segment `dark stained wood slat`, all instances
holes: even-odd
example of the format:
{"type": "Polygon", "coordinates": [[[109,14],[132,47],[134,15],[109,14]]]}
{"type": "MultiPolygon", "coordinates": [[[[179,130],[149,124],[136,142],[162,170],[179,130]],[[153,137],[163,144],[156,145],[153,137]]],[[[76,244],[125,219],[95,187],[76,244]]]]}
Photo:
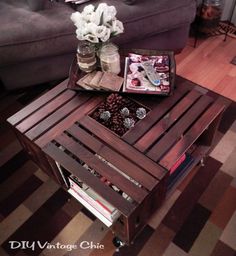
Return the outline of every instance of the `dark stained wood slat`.
{"type": "Polygon", "coordinates": [[[161,102],[165,100],[165,97],[158,97],[155,95],[150,95],[152,94],[147,95],[141,94],[133,94],[128,97],[130,97],[135,101],[144,106],[150,109],[151,109],[155,108],[156,104],[160,104],[161,102]]]}
{"type": "Polygon", "coordinates": [[[157,123],[140,139],[136,142],[134,146],[139,150],[143,152],[149,148],[171,125],[189,108],[190,108],[193,103],[199,98],[201,94],[195,90],[191,90],[179,103],[178,101],[177,105],[172,108],[170,112],[169,112],[157,123]]]}
{"type": "Polygon", "coordinates": [[[133,144],[147,132],[162,116],[166,114],[166,113],[171,107],[175,105],[178,100],[180,100],[188,90],[189,89],[185,88],[175,92],[174,95],[161,102],[160,104],[155,105],[155,106],[147,115],[144,119],[135,124],[136,125],[121,138],[130,144],[133,144]]]}
{"type": "Polygon", "coordinates": [[[86,116],[79,120],[79,123],[105,142],[116,151],[117,151],[125,157],[132,161],[139,166],[152,175],[160,180],[166,175],[166,171],[144,155],[134,148],[109,131],[93,119],[87,116],[86,116]]]}
{"type": "Polygon", "coordinates": [[[100,141],[93,136],[88,133],[84,130],[76,125],[71,126],[67,131],[69,133],[81,142],[111,163],[123,172],[138,182],[142,185],[149,190],[151,190],[157,185],[158,181],[152,176],[145,172],[139,167],[133,163],[129,161],[124,157],[119,154],[110,148],[106,146],[100,141]]]}
{"type": "Polygon", "coordinates": [[[30,116],[26,118],[15,127],[23,133],[24,133],[42,120],[44,119],[59,108],[61,108],[63,101],[63,105],[64,105],[75,96],[76,96],[76,92],[69,90],[67,90],[61,94],[46,105],[45,105],[39,109],[31,115],[30,116]]]}
{"type": "Polygon", "coordinates": [[[101,196],[107,201],[109,202],[123,214],[127,216],[135,209],[135,205],[129,202],[111,188],[102,182],[92,174],[90,173],[76,161],[67,155],[52,143],[50,143],[44,147],[43,151],[46,153],[56,161],[59,163],[66,169],[79,178],[90,187],[92,188],[101,196]]]}
{"type": "Polygon", "coordinates": [[[173,127],[150,149],[146,155],[155,161],[158,161],[167,151],[169,149],[176,143],[183,134],[188,127],[195,121],[212,101],[212,98],[211,98],[207,96],[203,96],[185,113],[173,127]]]}
{"type": "Polygon", "coordinates": [[[9,120],[7,120],[12,126],[16,125],[25,118],[47,103],[55,97],[65,90],[66,90],[68,79],[67,79],[57,86],[39,98],[35,100],[30,104],[25,107],[14,115],[7,119],[9,120]]]}
{"type": "Polygon", "coordinates": [[[142,202],[142,201],[147,195],[147,191],[146,191],[141,188],[140,188],[109,166],[84,147],[78,143],[76,142],[71,138],[64,134],[61,135],[54,140],[67,149],[71,152],[77,157],[84,162],[98,173],[104,177],[117,187],[119,188],[137,202],[142,202]]]}
{"type": "Polygon", "coordinates": [[[70,101],[60,108],[58,109],[53,113],[38,124],[26,132],[26,136],[30,139],[33,140],[37,138],[44,133],[49,129],[59,122],[59,121],[63,119],[72,112],[84,103],[91,97],[87,94],[81,94],[74,98],[70,101]]]}
{"type": "Polygon", "coordinates": [[[59,122],[61,123],[56,124],[49,130],[35,141],[35,142],[38,146],[42,148],[44,146],[67,129],[86,114],[92,109],[99,104],[104,100],[104,96],[103,95],[99,95],[90,99],[64,119],[59,122]]]}
{"type": "Polygon", "coordinates": [[[207,110],[196,122],[184,136],[181,140],[177,142],[177,144],[173,147],[171,149],[161,160],[159,163],[164,167],[168,169],[170,169],[173,165],[188,149],[198,138],[214,119],[224,110],[225,106],[216,102],[214,104],[210,106],[207,110]]]}

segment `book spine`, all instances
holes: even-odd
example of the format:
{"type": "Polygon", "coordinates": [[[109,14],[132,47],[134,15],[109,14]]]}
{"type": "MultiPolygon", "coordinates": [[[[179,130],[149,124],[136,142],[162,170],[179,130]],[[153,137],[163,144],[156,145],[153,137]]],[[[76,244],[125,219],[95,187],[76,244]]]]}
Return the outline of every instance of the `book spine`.
{"type": "Polygon", "coordinates": [[[184,153],[177,161],[170,169],[170,175],[174,173],[181,164],[185,161],[186,157],[186,156],[184,153]]]}
{"type": "Polygon", "coordinates": [[[73,191],[84,200],[98,211],[105,217],[110,221],[112,222],[118,217],[119,213],[115,208],[113,211],[112,211],[100,201],[91,197],[78,185],[74,181],[69,178],[70,182],[70,186],[73,191]]]}

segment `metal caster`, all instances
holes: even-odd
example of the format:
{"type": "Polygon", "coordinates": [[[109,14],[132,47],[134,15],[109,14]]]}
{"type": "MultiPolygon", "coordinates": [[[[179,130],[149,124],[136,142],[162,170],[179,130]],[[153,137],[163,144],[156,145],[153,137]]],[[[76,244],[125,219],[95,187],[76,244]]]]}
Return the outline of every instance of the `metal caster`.
{"type": "Polygon", "coordinates": [[[125,245],[125,243],[121,241],[118,237],[114,237],[112,241],[113,243],[116,248],[116,252],[119,252],[119,249],[125,245]]]}
{"type": "Polygon", "coordinates": [[[200,161],[200,164],[202,167],[205,166],[204,159],[203,157],[200,161]]]}

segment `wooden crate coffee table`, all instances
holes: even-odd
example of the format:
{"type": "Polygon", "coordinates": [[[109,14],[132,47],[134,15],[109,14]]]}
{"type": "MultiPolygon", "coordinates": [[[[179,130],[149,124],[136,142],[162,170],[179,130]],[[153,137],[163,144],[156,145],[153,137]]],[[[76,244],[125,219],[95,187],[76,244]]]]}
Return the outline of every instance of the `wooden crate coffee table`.
{"type": "Polygon", "coordinates": [[[145,118],[136,123],[134,127],[121,137],[117,135],[93,119],[89,115],[98,105],[102,103],[107,95],[97,95],[89,93],[78,93],[67,88],[67,81],[65,81],[8,119],[15,131],[22,145],[34,161],[50,176],[67,189],[68,175],[73,174],[86,184],[119,211],[120,216],[113,224],[111,228],[120,239],[129,244],[142,229],[145,225],[153,212],[160,207],[168,192],[168,186],[175,184],[177,177],[170,176],[170,171],[173,165],[185,155],[191,156],[191,160],[182,170],[182,174],[186,171],[190,170],[207,154],[213,141],[216,129],[227,102],[223,97],[203,89],[184,79],[177,77],[174,95],[164,98],[153,96],[130,96],[130,98],[141,104],[150,110],[145,118]],[[85,164],[129,196],[133,200],[128,200],[106,183],[85,168],[85,164]],[[63,167],[58,169],[58,164],[63,167]],[[119,171],[113,168],[115,166],[119,171]]]}

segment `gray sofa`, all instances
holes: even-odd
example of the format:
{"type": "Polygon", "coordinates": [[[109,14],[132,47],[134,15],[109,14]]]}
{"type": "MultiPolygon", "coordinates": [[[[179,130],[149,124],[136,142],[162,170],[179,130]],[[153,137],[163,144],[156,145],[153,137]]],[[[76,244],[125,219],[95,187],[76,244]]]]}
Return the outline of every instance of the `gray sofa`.
{"type": "MultiPolygon", "coordinates": [[[[75,35],[75,28],[70,19],[71,12],[74,12],[74,6],[69,4],[65,4],[63,0],[58,1],[40,0],[0,0],[0,78],[6,89],[11,90],[18,88],[29,86],[61,79],[67,77],[70,65],[75,53],[78,42],[75,35]]],[[[130,48],[134,47],[139,48],[162,49],[174,50],[178,53],[185,46],[188,36],[189,27],[195,16],[196,4],[194,0],[136,0],[135,4],[129,6],[120,0],[110,0],[98,1],[94,0],[89,2],[96,5],[99,2],[106,2],[107,4],[116,6],[118,13],[117,17],[124,23],[125,33],[116,38],[115,41],[120,47],[130,48]]],[[[81,4],[75,7],[80,10],[87,4],[81,4]]]]}

